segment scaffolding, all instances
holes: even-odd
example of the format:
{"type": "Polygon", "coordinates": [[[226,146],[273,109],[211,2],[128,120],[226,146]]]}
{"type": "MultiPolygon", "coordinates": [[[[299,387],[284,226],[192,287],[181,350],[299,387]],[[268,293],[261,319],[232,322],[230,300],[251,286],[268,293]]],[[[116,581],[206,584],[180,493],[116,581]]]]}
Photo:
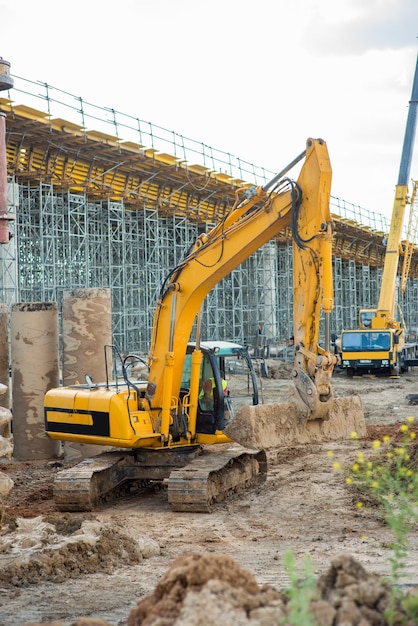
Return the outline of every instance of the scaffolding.
{"type": "MultiPolygon", "coordinates": [[[[7,114],[7,155],[10,178],[9,210],[16,214],[16,223],[11,222],[12,240],[0,247],[0,300],[10,306],[17,302],[57,302],[60,311],[63,291],[81,288],[110,288],[112,296],[113,341],[124,351],[147,352],[150,343],[154,311],[160,290],[167,275],[184,257],[198,235],[211,229],[233,206],[237,189],[244,186],[265,185],[276,174],[231,155],[134,117],[88,103],[80,98],[46,84],[15,77],[13,96],[23,98],[21,105],[10,98],[0,98],[0,109],[7,114]]],[[[211,290],[204,303],[202,314],[202,334],[207,340],[225,339],[263,348],[270,355],[286,354],[293,331],[292,243],[290,233],[285,232],[265,245],[211,290]]],[[[386,218],[336,197],[331,197],[331,208],[335,222],[334,255],[335,308],[331,316],[331,331],[337,335],[345,327],[356,327],[359,308],[376,307],[384,256],[383,239],[390,227],[386,218]]],[[[418,255],[412,255],[408,281],[401,301],[406,324],[417,329],[418,255]]]]}
{"type": "MultiPolygon", "coordinates": [[[[150,341],[154,310],[161,287],[170,270],[182,260],[203,227],[181,216],[161,217],[155,209],[125,210],[123,203],[107,202],[91,203],[83,196],[71,193],[54,193],[51,185],[41,184],[37,187],[22,185],[20,191],[20,208],[17,215],[16,235],[9,244],[0,248],[0,296],[3,301],[13,302],[56,301],[61,309],[63,291],[67,289],[88,288],[110,288],[112,293],[113,339],[123,351],[146,351],[150,341]],[[13,284],[12,276],[19,277],[13,284]]],[[[210,292],[203,311],[203,329],[207,339],[223,338],[249,343],[256,333],[257,324],[261,322],[271,338],[276,338],[276,304],[277,282],[276,278],[277,248],[274,242],[269,242],[210,292]]],[[[204,230],[209,230],[214,225],[207,223],[204,230]]]]}
{"type": "MultiPolygon", "coordinates": [[[[0,300],[10,305],[16,302],[57,302],[60,310],[64,290],[82,288],[111,288],[112,298],[113,338],[121,350],[146,353],[150,342],[154,311],[160,290],[168,273],[182,260],[200,232],[213,228],[213,223],[197,223],[176,215],[162,217],[157,210],[147,209],[127,210],[122,202],[101,201],[91,202],[85,196],[69,192],[55,193],[52,184],[39,183],[36,187],[28,184],[20,185],[15,234],[10,243],[0,247],[0,300]]],[[[292,241],[271,240],[211,290],[205,301],[202,318],[203,334],[206,339],[227,339],[254,346],[259,340],[260,328],[264,346],[271,347],[287,344],[293,333],[292,241]]],[[[331,317],[331,329],[336,335],[345,327],[356,327],[358,308],[376,306],[382,269],[335,257],[334,262],[335,307],[331,317]]],[[[410,278],[401,301],[406,324],[417,329],[418,280],[410,278]]]]}

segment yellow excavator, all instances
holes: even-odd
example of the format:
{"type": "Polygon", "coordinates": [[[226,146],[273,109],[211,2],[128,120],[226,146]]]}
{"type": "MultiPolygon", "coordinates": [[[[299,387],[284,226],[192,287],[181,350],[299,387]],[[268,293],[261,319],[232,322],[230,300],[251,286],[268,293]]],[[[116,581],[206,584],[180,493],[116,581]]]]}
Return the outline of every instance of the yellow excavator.
{"type": "Polygon", "coordinates": [[[117,356],[119,376],[109,375],[104,383],[96,384],[86,376],[86,383],[52,389],[46,393],[44,407],[46,433],[55,440],[109,446],[113,449],[58,472],[54,486],[55,505],[62,510],[91,510],[103,495],[127,481],[165,481],[170,507],[176,511],[208,511],[212,504],[240,490],[264,481],[267,469],[265,447],[259,432],[248,435],[249,429],[257,429],[248,417],[248,408],[275,407],[280,405],[258,405],[257,377],[248,351],[240,345],[226,342],[204,342],[201,337],[200,311],[205,298],[213,286],[263,245],[285,229],[291,229],[293,244],[295,362],[292,374],[294,392],[291,402],[293,412],[285,410],[288,430],[310,422],[327,422],[332,430],[332,414],[335,400],[331,380],[337,357],[330,351],[329,316],[333,308],[332,257],[333,226],[329,206],[332,173],[326,143],[319,139],[308,139],[306,149],[264,187],[248,187],[237,190],[235,203],[231,210],[210,232],[200,235],[185,258],[168,276],[161,289],[155,311],[151,344],[146,365],[149,371],[143,380],[133,380],[131,364],[142,359],[137,355],[122,356],[114,345],[106,348],[117,356]],[[325,318],[325,346],[320,348],[319,335],[321,309],[325,318]],[[297,183],[286,174],[302,160],[297,183]],[[261,442],[259,449],[249,444],[261,442]],[[195,341],[189,342],[194,331],[195,341]]]}

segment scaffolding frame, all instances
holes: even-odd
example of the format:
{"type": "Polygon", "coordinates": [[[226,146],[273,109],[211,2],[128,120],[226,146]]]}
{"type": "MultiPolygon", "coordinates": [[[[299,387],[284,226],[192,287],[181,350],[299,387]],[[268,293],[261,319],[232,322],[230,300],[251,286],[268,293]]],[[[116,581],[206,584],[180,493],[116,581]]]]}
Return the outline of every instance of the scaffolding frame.
{"type": "MultiPolygon", "coordinates": [[[[113,339],[123,351],[147,352],[150,342],[154,311],[160,290],[166,276],[182,259],[199,234],[208,230],[231,209],[235,202],[237,190],[248,185],[264,185],[277,174],[192,139],[108,107],[98,106],[48,84],[14,76],[13,98],[0,98],[0,108],[7,116],[6,133],[8,169],[12,199],[8,203],[18,219],[9,225],[14,238],[0,247],[0,299],[10,306],[16,302],[55,301],[61,310],[63,290],[83,288],[110,288],[112,296],[113,339]]],[[[269,346],[287,344],[293,333],[293,253],[290,234],[286,232],[264,246],[211,290],[202,308],[203,336],[208,339],[228,339],[242,343],[269,346]]],[[[331,195],[330,205],[335,221],[334,270],[335,308],[331,315],[331,329],[338,334],[343,327],[356,327],[359,308],[376,306],[384,251],[382,240],[390,227],[386,218],[331,195]]],[[[406,323],[417,327],[418,253],[413,256],[410,278],[402,301],[406,323]]]]}
{"type": "MultiPolygon", "coordinates": [[[[168,273],[183,259],[199,233],[210,230],[214,223],[196,223],[183,216],[161,216],[157,209],[145,206],[136,210],[127,210],[123,202],[101,201],[92,202],[83,195],[70,192],[55,192],[52,184],[40,182],[36,185],[20,184],[17,217],[14,236],[9,243],[0,248],[0,299],[11,306],[14,302],[56,302],[61,310],[63,291],[81,288],[110,288],[112,296],[113,339],[122,351],[147,352],[150,343],[154,312],[160,290],[168,273]]],[[[293,253],[291,239],[268,242],[212,289],[205,301],[202,312],[203,337],[210,340],[225,339],[249,345],[259,345],[261,332],[264,346],[285,345],[293,334],[293,288],[292,281],[293,253]]],[[[331,316],[331,329],[336,335],[345,327],[356,327],[358,309],[376,306],[382,269],[338,257],[333,259],[334,273],[335,306],[331,316]]],[[[399,297],[407,325],[417,329],[418,280],[409,278],[403,297],[399,297]]]]}

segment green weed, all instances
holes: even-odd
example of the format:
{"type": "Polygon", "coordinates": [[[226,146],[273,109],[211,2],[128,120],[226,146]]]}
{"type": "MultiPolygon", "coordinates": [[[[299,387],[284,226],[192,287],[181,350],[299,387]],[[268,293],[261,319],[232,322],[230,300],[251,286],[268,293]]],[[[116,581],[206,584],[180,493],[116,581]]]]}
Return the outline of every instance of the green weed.
{"type": "MultiPolygon", "coordinates": [[[[346,484],[355,487],[360,495],[356,505],[360,509],[370,500],[377,505],[375,511],[383,517],[392,534],[393,540],[389,546],[390,551],[388,559],[391,569],[390,581],[393,591],[393,602],[387,613],[388,622],[393,624],[394,609],[396,602],[402,599],[402,593],[398,590],[402,577],[405,576],[406,560],[408,555],[409,537],[418,520],[418,479],[416,454],[418,450],[413,445],[416,434],[411,429],[415,419],[410,417],[400,426],[401,444],[387,436],[373,442],[370,455],[361,450],[358,451],[356,461],[348,468],[342,468],[338,462],[333,463],[334,470],[344,472],[346,484]]],[[[408,614],[415,616],[418,612],[418,599],[403,599],[402,602],[408,602],[408,614]]],[[[352,439],[358,439],[357,433],[352,433],[352,439]]],[[[333,453],[329,450],[328,457],[333,458],[333,453]]]]}
{"type": "Polygon", "coordinates": [[[287,606],[289,611],[284,623],[294,626],[315,626],[316,624],[310,610],[310,602],[317,597],[317,585],[311,560],[309,555],[305,555],[303,572],[300,572],[297,567],[294,554],[291,550],[287,550],[284,554],[283,560],[285,569],[291,585],[285,589],[288,600],[287,606]]]}

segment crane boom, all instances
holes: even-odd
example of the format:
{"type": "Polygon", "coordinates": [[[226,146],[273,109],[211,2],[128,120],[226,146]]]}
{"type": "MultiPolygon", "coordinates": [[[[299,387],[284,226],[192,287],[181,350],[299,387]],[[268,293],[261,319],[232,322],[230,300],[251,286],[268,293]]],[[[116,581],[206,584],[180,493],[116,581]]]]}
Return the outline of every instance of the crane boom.
{"type": "Polygon", "coordinates": [[[377,308],[360,310],[359,315],[359,330],[343,330],[341,336],[341,351],[342,365],[350,376],[357,372],[387,371],[395,375],[407,367],[408,356],[415,357],[416,346],[409,347],[411,354],[407,355],[404,325],[396,319],[395,310],[399,259],[401,250],[401,237],[406,205],[410,202],[408,195],[408,186],[416,131],[418,98],[418,54],[417,57],[412,90],[409,106],[400,165],[392,212],[389,234],[387,239],[383,270],[377,308]]]}
{"type": "Polygon", "coordinates": [[[413,183],[413,188],[410,205],[410,212],[407,231],[407,234],[404,252],[404,260],[402,269],[401,290],[402,296],[405,292],[410,269],[413,252],[415,248],[418,229],[418,197],[417,193],[418,181],[414,180],[413,183]]]}
{"type": "Polygon", "coordinates": [[[390,228],[386,251],[379,299],[375,324],[375,328],[382,328],[394,322],[396,285],[396,279],[398,268],[401,236],[405,210],[408,200],[408,187],[416,130],[418,98],[418,56],[416,65],[411,98],[409,106],[399,172],[396,188],[390,228]]]}

